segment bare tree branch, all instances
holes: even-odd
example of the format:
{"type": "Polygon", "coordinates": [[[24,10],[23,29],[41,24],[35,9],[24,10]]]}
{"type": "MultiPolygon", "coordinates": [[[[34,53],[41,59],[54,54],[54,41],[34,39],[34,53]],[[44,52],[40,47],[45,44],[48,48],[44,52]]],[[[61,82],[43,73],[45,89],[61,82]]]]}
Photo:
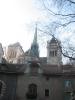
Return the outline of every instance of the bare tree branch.
{"type": "MultiPolygon", "coordinates": [[[[59,45],[61,52],[63,56],[73,60],[75,60],[75,56],[74,58],[72,55],[69,55],[69,52],[64,50],[64,49],[64,47],[62,51],[62,47],[63,46],[59,45]],[[66,52],[64,54],[63,50],[64,51],[66,52]]],[[[57,38],[52,34],[46,31],[40,30],[42,29],[37,29],[47,35],[51,35],[50,36],[55,38],[57,41],[57,38]]],[[[75,49],[74,51],[75,48],[73,49],[72,47],[71,50],[73,50],[73,53],[72,54],[75,52],[75,49]]]]}
{"type": "Polygon", "coordinates": [[[66,26],[72,23],[75,23],[75,21],[69,21],[69,22],[62,24],[61,25],[65,27],[66,26]]]}
{"type": "MultiPolygon", "coordinates": [[[[69,17],[73,17],[71,18],[75,17],[75,13],[64,14],[58,13],[55,12],[50,9],[51,8],[46,7],[46,6],[43,0],[42,1],[44,6],[46,10],[47,10],[52,14],[58,16],[69,17]]],[[[72,2],[71,0],[67,0],[67,1],[71,1],[72,2]]],[[[74,1],[74,3],[75,3],[75,2],[74,1]]]]}
{"type": "Polygon", "coordinates": [[[71,0],[66,0],[73,4],[75,4],[75,2],[71,0]]]}
{"type": "MultiPolygon", "coordinates": [[[[62,5],[63,7],[64,8],[59,7],[59,8],[58,12],[57,10],[52,10],[50,6],[49,6],[46,4],[50,2],[50,0],[48,2],[43,0],[42,1],[43,5],[45,9],[46,11],[47,9],[47,12],[54,16],[58,18],[59,22],[56,21],[55,24],[57,26],[56,29],[53,29],[53,25],[52,24],[52,28],[55,32],[57,28],[61,27],[65,27],[73,23],[75,23],[75,10],[73,9],[75,7],[75,1],[73,0],[53,0],[54,4],[56,2],[59,4],[61,3],[61,5],[59,5],[60,6],[62,5]],[[68,5],[70,6],[67,8],[71,9],[69,11],[66,9],[65,8],[64,4],[65,6],[67,2],[68,5]],[[65,9],[66,11],[61,11],[63,10],[61,9],[65,9]],[[62,17],[63,19],[64,17],[64,21],[62,18],[62,21],[60,21],[62,17]],[[71,7],[73,6],[73,8],[71,7]],[[72,8],[69,8],[70,7],[72,8]]],[[[73,48],[68,45],[68,48],[64,48],[63,46],[63,48],[60,46],[61,51],[62,55],[70,59],[75,60],[75,55],[74,57],[75,53],[75,48],[73,48]]],[[[56,39],[57,39],[54,34],[50,31],[49,33],[47,29],[47,31],[44,31],[40,29],[38,30],[42,32],[45,34],[55,38],[56,39]]],[[[49,30],[50,25],[49,28],[48,26],[47,26],[49,30]]]]}

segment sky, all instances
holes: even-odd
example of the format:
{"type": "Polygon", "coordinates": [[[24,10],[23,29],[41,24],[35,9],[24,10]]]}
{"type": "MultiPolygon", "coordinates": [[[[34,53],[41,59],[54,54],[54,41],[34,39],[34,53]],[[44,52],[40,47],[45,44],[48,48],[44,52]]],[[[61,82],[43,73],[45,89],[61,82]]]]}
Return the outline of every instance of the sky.
{"type": "Polygon", "coordinates": [[[34,33],[35,33],[35,24],[38,19],[40,20],[38,21],[44,20],[44,17],[38,9],[34,7],[35,3],[34,0],[0,0],[0,42],[1,42],[3,46],[9,46],[7,45],[12,44],[16,42],[20,42],[20,43],[22,46],[24,50],[25,51],[30,48],[30,46],[32,42],[34,33]]]}
{"type": "MultiPolygon", "coordinates": [[[[40,9],[40,5],[42,7],[37,1],[38,0],[0,0],[0,43],[2,43],[3,47],[5,47],[11,44],[18,42],[20,42],[21,46],[22,46],[24,51],[28,50],[30,47],[33,40],[33,38],[34,36],[36,23],[41,22],[45,23],[49,21],[46,19],[48,16],[47,14],[47,17],[45,11],[40,9]]],[[[60,39],[60,35],[62,41],[71,37],[73,37],[71,40],[74,42],[75,39],[73,39],[74,37],[73,34],[75,31],[73,32],[70,31],[66,28],[68,30],[64,31],[61,28],[61,32],[59,36],[58,34],[58,38],[60,39]]],[[[39,35],[40,33],[38,32],[39,38],[39,42],[42,41],[40,45],[40,56],[46,56],[47,51],[46,50],[46,45],[43,43],[43,39],[46,43],[47,39],[48,38],[44,37],[43,38],[39,35]]],[[[49,20],[50,20],[54,19],[52,15],[51,17],[49,14],[49,20]]],[[[57,32],[60,32],[60,28],[59,31],[57,32]]],[[[72,28],[74,28],[73,26],[72,28]]],[[[48,39],[49,41],[49,38],[48,39]]]]}

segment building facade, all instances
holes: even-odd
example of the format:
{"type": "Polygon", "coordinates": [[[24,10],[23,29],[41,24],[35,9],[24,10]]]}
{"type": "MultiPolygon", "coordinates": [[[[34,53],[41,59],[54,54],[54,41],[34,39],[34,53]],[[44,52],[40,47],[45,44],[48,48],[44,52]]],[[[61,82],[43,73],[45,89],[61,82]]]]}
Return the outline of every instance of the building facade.
{"type": "Polygon", "coordinates": [[[5,58],[8,63],[12,63],[15,64],[19,63],[18,59],[20,59],[20,56],[23,60],[22,55],[24,55],[24,51],[23,51],[22,47],[18,41],[17,43],[15,43],[11,45],[10,44],[6,50],[5,57],[5,58]]]}
{"type": "Polygon", "coordinates": [[[53,37],[47,44],[47,57],[39,57],[39,47],[37,41],[37,28],[36,28],[33,42],[30,49],[26,52],[24,53],[21,48],[20,48],[17,46],[9,46],[9,52],[7,58],[9,62],[12,61],[18,61],[15,63],[1,63],[0,66],[0,100],[75,100],[75,65],[63,65],[62,62],[62,50],[60,41],[59,41],[53,37]]]}
{"type": "Polygon", "coordinates": [[[58,100],[74,100],[75,96],[75,66],[67,65],[58,66],[56,65],[51,65],[39,64],[39,62],[30,62],[29,64],[19,65],[16,64],[0,65],[0,100],[35,100],[58,100]]]}
{"type": "Polygon", "coordinates": [[[3,48],[1,42],[0,45],[0,63],[2,63],[2,61],[4,53],[3,48]]]}

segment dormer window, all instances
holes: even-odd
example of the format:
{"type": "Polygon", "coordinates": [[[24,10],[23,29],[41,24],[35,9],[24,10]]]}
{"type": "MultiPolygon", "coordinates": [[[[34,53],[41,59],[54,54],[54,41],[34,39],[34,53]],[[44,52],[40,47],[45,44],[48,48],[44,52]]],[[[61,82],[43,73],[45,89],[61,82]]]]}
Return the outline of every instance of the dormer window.
{"type": "Polygon", "coordinates": [[[64,82],[65,88],[71,88],[72,87],[72,83],[71,80],[65,80],[64,82]]]}

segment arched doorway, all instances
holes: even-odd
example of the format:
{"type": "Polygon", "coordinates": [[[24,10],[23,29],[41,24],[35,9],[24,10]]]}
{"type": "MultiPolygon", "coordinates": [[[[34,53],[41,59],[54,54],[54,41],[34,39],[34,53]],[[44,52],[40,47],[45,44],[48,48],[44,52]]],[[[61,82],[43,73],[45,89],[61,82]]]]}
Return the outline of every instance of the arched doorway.
{"type": "Polygon", "coordinates": [[[37,85],[32,83],[32,85],[31,83],[28,87],[28,91],[26,95],[28,99],[33,99],[37,98],[37,85]]]}

